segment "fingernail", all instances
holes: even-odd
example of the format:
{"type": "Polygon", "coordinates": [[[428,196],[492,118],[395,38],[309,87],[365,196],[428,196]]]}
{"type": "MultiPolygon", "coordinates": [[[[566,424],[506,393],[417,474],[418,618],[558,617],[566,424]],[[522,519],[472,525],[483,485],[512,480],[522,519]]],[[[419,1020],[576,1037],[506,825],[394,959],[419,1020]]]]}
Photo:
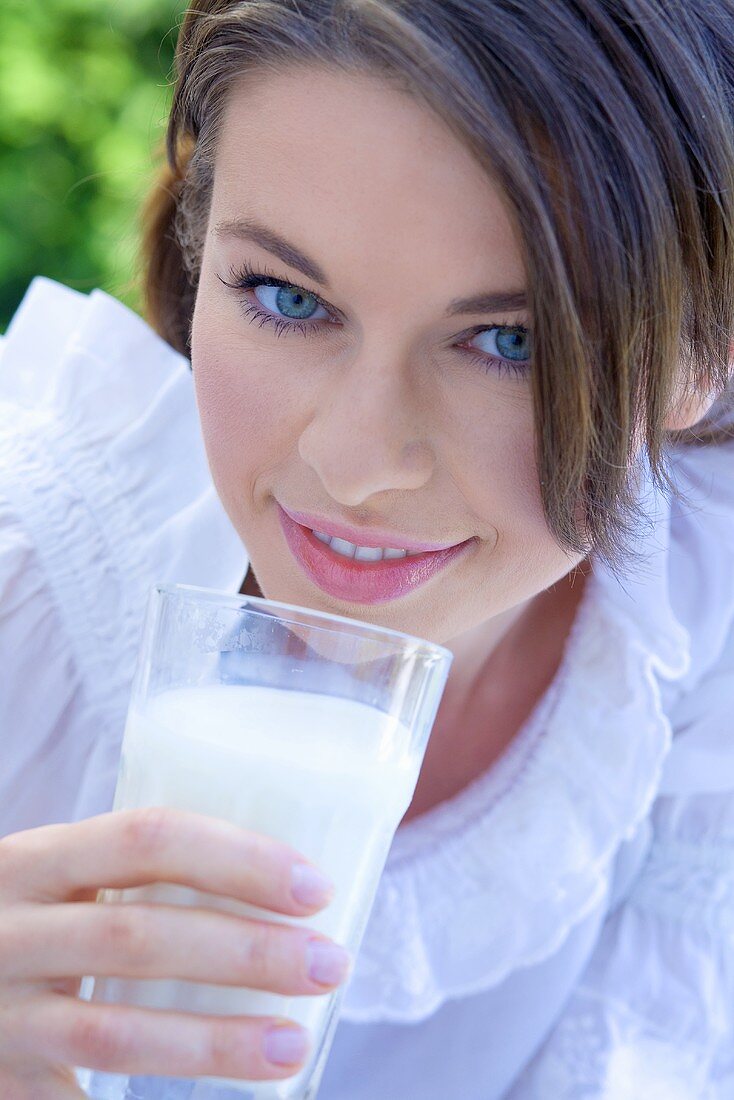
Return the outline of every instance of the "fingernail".
{"type": "Polygon", "coordinates": [[[327,985],[340,984],[348,974],[351,963],[351,956],[347,950],[335,943],[328,941],[316,939],[310,939],[307,945],[307,961],[309,977],[316,982],[327,985]]]}
{"type": "Polygon", "coordinates": [[[290,1025],[276,1025],[265,1032],[263,1047],[266,1059],[273,1064],[282,1065],[289,1065],[302,1062],[308,1050],[309,1034],[305,1029],[290,1025]]]}
{"type": "Polygon", "coordinates": [[[292,895],[299,904],[310,906],[324,904],[329,900],[334,890],[333,883],[317,869],[309,864],[301,862],[293,864],[292,873],[292,895]]]}

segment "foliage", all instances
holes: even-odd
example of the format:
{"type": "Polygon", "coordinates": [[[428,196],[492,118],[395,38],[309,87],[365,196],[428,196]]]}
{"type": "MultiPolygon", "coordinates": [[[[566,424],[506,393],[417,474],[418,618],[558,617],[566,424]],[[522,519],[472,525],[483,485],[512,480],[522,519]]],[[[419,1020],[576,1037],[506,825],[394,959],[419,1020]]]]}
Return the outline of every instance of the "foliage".
{"type": "Polygon", "coordinates": [[[186,4],[178,0],[4,0],[0,8],[0,332],[4,331],[31,279],[40,273],[86,293],[98,286],[139,310],[138,212],[162,152],[177,27],[186,4]]]}

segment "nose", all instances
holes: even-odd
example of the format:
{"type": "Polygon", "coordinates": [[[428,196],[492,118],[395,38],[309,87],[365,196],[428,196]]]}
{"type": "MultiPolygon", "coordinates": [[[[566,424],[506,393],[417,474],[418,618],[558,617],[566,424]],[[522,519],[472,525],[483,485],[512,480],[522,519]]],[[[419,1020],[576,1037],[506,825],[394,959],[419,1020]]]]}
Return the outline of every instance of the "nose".
{"type": "Polygon", "coordinates": [[[430,481],[434,466],[434,453],[422,430],[414,393],[415,384],[392,358],[369,356],[365,353],[335,368],[319,391],[313,415],[299,439],[299,455],[315,471],[331,497],[346,506],[357,506],[377,492],[417,490],[430,481]]]}

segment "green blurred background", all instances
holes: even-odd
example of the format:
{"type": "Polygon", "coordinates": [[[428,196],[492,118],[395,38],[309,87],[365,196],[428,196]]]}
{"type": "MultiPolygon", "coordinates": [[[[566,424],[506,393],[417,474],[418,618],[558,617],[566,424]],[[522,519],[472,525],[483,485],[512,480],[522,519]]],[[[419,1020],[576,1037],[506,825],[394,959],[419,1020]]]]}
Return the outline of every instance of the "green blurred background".
{"type": "Polygon", "coordinates": [[[4,332],[31,279],[40,273],[86,293],[98,286],[140,311],[138,209],[154,176],[171,95],[170,79],[177,29],[187,5],[183,0],[2,0],[0,7],[0,333],[4,332]]]}

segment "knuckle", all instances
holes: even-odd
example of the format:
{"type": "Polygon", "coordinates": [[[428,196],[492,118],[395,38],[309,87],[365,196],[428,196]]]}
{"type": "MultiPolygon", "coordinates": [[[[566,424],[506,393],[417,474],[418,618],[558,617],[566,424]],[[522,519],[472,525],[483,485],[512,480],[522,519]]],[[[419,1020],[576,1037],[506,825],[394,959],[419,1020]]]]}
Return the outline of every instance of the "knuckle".
{"type": "Polygon", "coordinates": [[[5,1100],[39,1100],[35,1080],[28,1080],[15,1073],[7,1073],[0,1071],[0,1095],[5,1100]]]}
{"type": "Polygon", "coordinates": [[[13,886],[17,888],[24,848],[22,836],[16,833],[0,838],[0,893],[5,894],[13,886]]]}
{"type": "Polygon", "coordinates": [[[242,953],[240,959],[240,965],[244,979],[260,983],[269,969],[269,954],[270,945],[266,930],[260,925],[253,922],[248,928],[242,939],[242,953]]]}
{"type": "Polygon", "coordinates": [[[69,1055],[76,1064],[104,1070],[117,1068],[130,1052],[130,1043],[119,1021],[106,1013],[84,1011],[75,1014],[69,1024],[68,1037],[69,1055]]]}
{"type": "Polygon", "coordinates": [[[263,876],[273,874],[273,867],[278,865],[280,858],[280,848],[279,843],[266,835],[246,830],[243,836],[247,863],[252,871],[263,876]]]}
{"type": "Polygon", "coordinates": [[[122,961],[129,967],[143,970],[150,966],[155,956],[155,945],[147,915],[141,910],[132,910],[126,903],[109,903],[99,908],[107,910],[102,931],[103,948],[108,956],[122,961]]]}
{"type": "Polygon", "coordinates": [[[159,855],[167,846],[174,827],[174,813],[168,807],[147,807],[133,811],[126,816],[122,824],[122,844],[126,850],[132,852],[135,856],[147,858],[159,855]]]}
{"type": "Polygon", "coordinates": [[[17,919],[4,919],[0,916],[0,974],[6,977],[10,976],[16,968],[18,961],[26,957],[28,946],[24,941],[23,933],[25,922],[17,919]]]}
{"type": "Polygon", "coordinates": [[[200,1072],[208,1075],[244,1077],[249,1080],[260,1080],[279,1076],[277,1068],[266,1062],[263,1056],[263,1026],[257,1018],[231,1019],[221,1017],[212,1021],[207,1033],[207,1038],[203,1046],[200,1072]]]}
{"type": "Polygon", "coordinates": [[[266,923],[259,924],[251,921],[241,939],[241,947],[237,963],[237,969],[245,980],[259,984],[267,980],[273,969],[273,962],[272,958],[273,942],[272,931],[266,923]]]}
{"type": "Polygon", "coordinates": [[[242,1040],[242,1029],[226,1019],[212,1021],[209,1031],[206,1054],[207,1072],[216,1073],[220,1071],[227,1073],[232,1072],[232,1067],[235,1062],[241,1066],[244,1060],[243,1056],[247,1049],[242,1040]]]}
{"type": "Polygon", "coordinates": [[[286,897],[290,898],[291,878],[291,869],[293,864],[300,861],[300,857],[296,851],[276,838],[253,831],[246,831],[245,836],[247,851],[247,860],[252,870],[259,874],[278,890],[282,890],[286,897]]]}

